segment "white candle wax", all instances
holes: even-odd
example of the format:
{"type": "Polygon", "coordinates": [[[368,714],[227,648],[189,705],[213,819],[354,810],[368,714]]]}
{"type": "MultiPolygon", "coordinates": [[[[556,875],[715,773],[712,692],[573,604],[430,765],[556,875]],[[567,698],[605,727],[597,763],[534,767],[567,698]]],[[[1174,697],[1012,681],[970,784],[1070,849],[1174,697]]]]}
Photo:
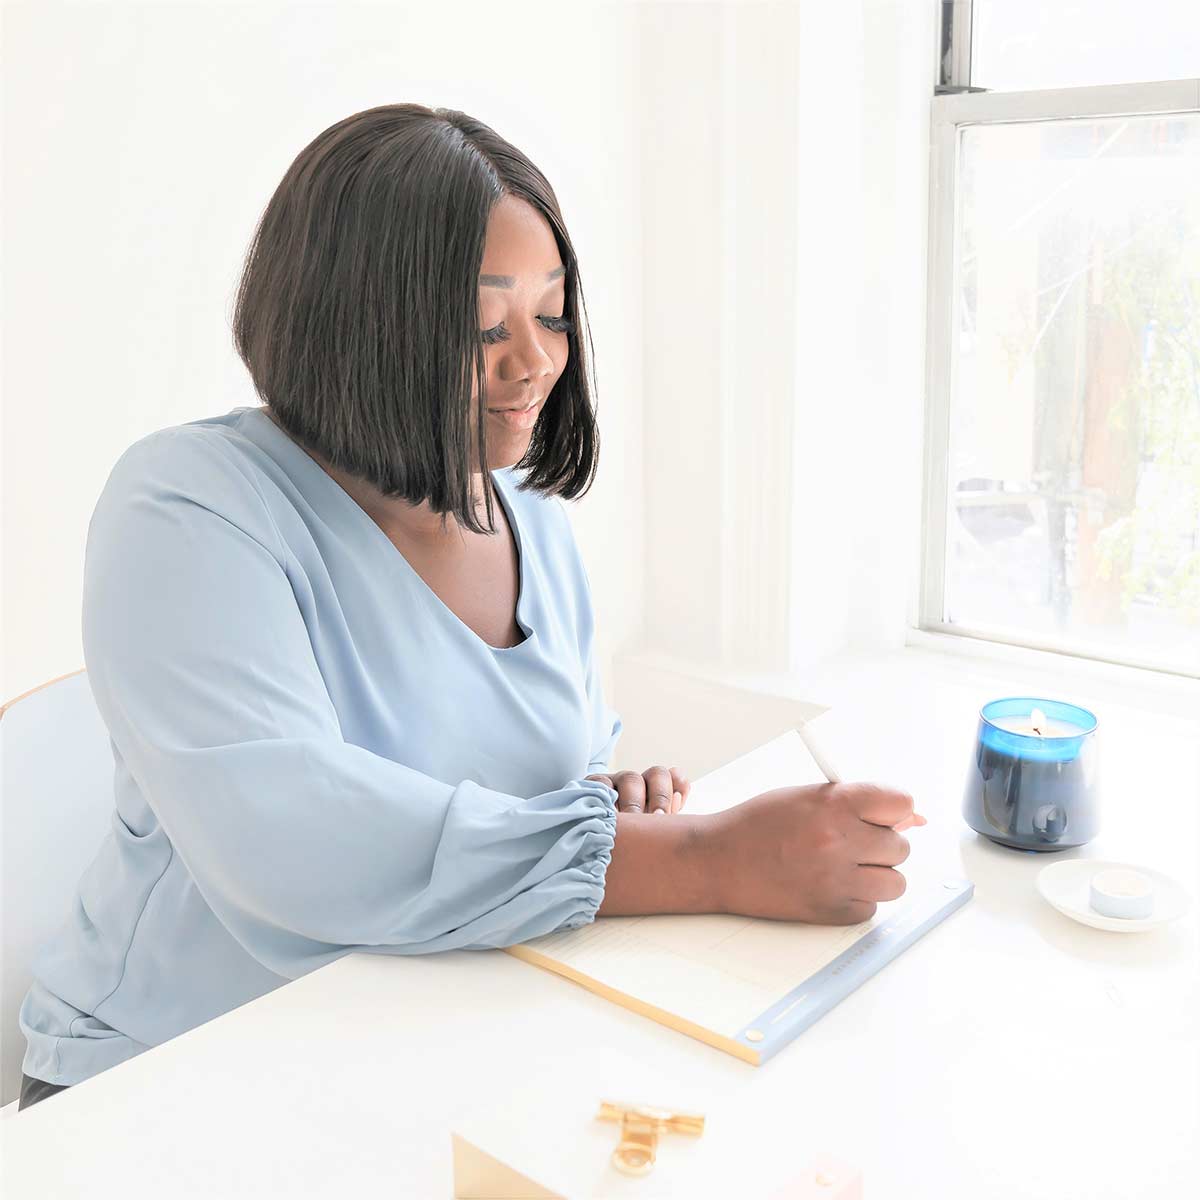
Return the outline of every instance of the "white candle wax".
{"type": "Polygon", "coordinates": [[[992,724],[1002,729],[1027,736],[1060,737],[1078,736],[1085,731],[1082,727],[1073,723],[1048,718],[1040,709],[1034,708],[1029,716],[1001,716],[989,718],[992,724]]]}
{"type": "Polygon", "coordinates": [[[1151,915],[1154,905],[1154,889],[1151,881],[1139,872],[1129,868],[1116,867],[1102,870],[1093,875],[1089,884],[1089,898],[1091,907],[1102,915],[1128,919],[1138,919],[1151,915]]]}

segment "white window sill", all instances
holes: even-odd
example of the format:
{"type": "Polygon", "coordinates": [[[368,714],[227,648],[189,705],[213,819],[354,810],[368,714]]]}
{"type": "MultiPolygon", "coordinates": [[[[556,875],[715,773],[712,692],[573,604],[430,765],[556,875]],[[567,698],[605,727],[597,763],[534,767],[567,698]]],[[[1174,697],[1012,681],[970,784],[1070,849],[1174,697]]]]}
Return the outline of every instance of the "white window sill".
{"type": "MultiPolygon", "coordinates": [[[[642,770],[649,763],[677,763],[696,780],[797,725],[816,718],[822,743],[843,777],[888,782],[915,792],[951,826],[983,703],[1005,696],[1045,697],[1079,704],[1096,714],[1107,789],[1111,792],[1115,858],[1159,862],[1158,848],[1147,844],[1136,818],[1146,797],[1171,796],[1175,838],[1194,846],[1200,798],[1200,681],[993,643],[984,645],[944,635],[917,635],[912,643],[892,650],[843,651],[796,672],[743,671],[643,649],[615,654],[616,704],[627,726],[616,755],[616,768],[642,770]]],[[[1195,871],[1186,861],[1164,869],[1195,871]]]]}
{"type": "Polygon", "coordinates": [[[1168,722],[1200,723],[1200,681],[1181,676],[976,639],[910,629],[905,647],[893,650],[844,650],[795,673],[743,670],[709,662],[697,662],[638,648],[616,655],[626,663],[660,667],[714,683],[823,708],[860,702],[866,691],[885,688],[901,695],[921,693],[931,685],[968,685],[986,699],[1008,695],[1048,696],[1083,704],[1099,704],[1139,710],[1168,722]]]}

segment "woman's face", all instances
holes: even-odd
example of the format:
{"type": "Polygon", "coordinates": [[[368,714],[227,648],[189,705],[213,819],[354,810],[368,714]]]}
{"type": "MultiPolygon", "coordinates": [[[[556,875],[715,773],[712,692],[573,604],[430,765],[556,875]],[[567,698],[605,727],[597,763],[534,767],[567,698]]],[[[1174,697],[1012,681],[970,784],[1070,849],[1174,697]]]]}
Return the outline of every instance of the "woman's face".
{"type": "Polygon", "coordinates": [[[525,454],[535,421],[568,362],[569,342],[564,319],[565,271],[551,227],[544,217],[525,201],[506,195],[494,206],[488,224],[479,284],[480,335],[485,344],[488,466],[492,470],[513,465],[525,454]],[[532,402],[534,406],[528,413],[500,412],[504,409],[524,408],[532,402]]]}

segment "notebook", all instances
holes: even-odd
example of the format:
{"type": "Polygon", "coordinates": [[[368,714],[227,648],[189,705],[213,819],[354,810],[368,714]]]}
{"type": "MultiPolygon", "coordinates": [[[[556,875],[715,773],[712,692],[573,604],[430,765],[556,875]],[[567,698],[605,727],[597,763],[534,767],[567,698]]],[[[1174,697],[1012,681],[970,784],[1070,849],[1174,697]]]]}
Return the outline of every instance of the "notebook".
{"type": "Polygon", "coordinates": [[[588,1064],[586,1073],[566,1079],[558,1055],[529,1056],[526,1068],[494,1089],[467,1090],[449,1121],[455,1199],[464,1200],[692,1200],[705,1197],[752,1197],[756,1200],[862,1200],[863,1167],[827,1152],[809,1130],[797,1129],[780,1149],[773,1132],[765,1134],[761,1111],[745,1093],[731,1089],[723,1072],[704,1073],[679,1089],[660,1064],[614,1045],[588,1064]],[[622,1133],[620,1122],[597,1119],[603,1102],[653,1106],[704,1118],[701,1130],[690,1134],[663,1132],[658,1139],[655,1162],[646,1176],[624,1174],[611,1160],[622,1133]]]}
{"type": "MultiPolygon", "coordinates": [[[[504,949],[513,956],[563,976],[612,1001],[759,1067],[850,993],[971,898],[974,888],[941,853],[918,853],[922,828],[907,831],[913,851],[900,869],[908,884],[903,897],[879,904],[872,919],[850,926],[828,926],[718,914],[671,914],[601,917],[578,929],[549,934],[504,949]]],[[[718,812],[771,788],[824,782],[824,777],[794,728],[692,783],[685,812],[718,812]]]]}

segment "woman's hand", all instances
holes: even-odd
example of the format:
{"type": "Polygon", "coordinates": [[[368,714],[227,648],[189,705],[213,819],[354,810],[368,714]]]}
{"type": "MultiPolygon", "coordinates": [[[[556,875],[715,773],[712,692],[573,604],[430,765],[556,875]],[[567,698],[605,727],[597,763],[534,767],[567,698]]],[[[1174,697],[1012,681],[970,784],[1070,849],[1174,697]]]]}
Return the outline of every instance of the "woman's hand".
{"type": "Polygon", "coordinates": [[[690,782],[680,769],[672,767],[654,766],[639,774],[633,771],[620,771],[613,774],[595,774],[584,777],[590,780],[598,780],[618,791],[617,812],[675,813],[684,806],[690,789],[690,782]]]}
{"type": "Polygon", "coordinates": [[[910,843],[898,830],[926,820],[914,812],[912,796],[902,790],[868,782],[780,786],[706,818],[710,871],[719,893],[718,912],[820,924],[855,924],[873,917],[878,903],[898,899],[906,889],[906,879],[896,868],[909,857],[910,843]]]}

